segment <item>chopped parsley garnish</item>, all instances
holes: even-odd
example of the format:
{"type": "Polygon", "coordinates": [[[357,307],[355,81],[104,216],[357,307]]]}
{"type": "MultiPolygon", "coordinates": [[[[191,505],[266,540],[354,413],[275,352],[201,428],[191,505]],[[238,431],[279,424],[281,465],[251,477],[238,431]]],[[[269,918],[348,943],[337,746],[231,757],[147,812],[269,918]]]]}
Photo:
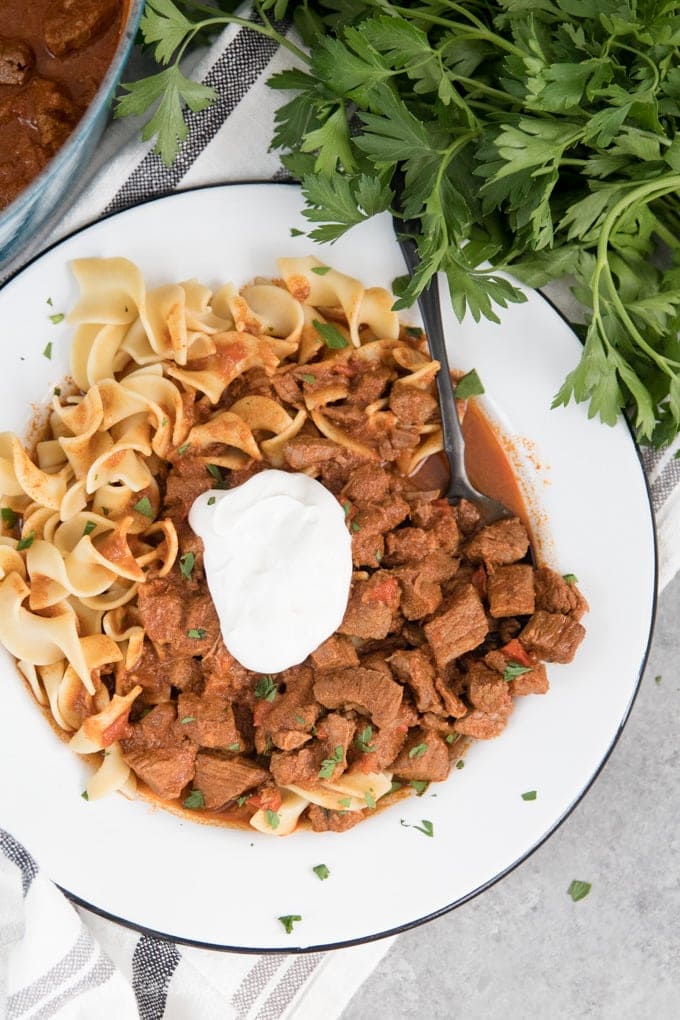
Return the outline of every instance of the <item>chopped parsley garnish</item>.
{"type": "Polygon", "coordinates": [[[290,236],[292,237],[305,236],[305,232],[297,228],[290,228],[290,236]]]}
{"type": "Polygon", "coordinates": [[[406,327],[405,331],[408,336],[415,339],[419,339],[422,335],[422,330],[418,327],[406,327]]]}
{"type": "Polygon", "coordinates": [[[49,314],[49,318],[52,323],[56,325],[62,322],[65,318],[65,313],[55,313],[50,315],[49,314]]]}
{"type": "Polygon", "coordinates": [[[184,800],[183,802],[183,806],[190,809],[201,809],[205,808],[205,800],[203,792],[197,789],[192,789],[184,800]]]}
{"type": "Polygon", "coordinates": [[[411,825],[403,819],[400,819],[400,824],[404,827],[412,827],[429,837],[434,837],[434,830],[433,823],[426,819],[421,819],[421,825],[411,825]]]}
{"type": "Polygon", "coordinates": [[[51,341],[46,344],[46,345],[43,351],[43,356],[49,360],[51,360],[52,356],[53,345],[51,341]]]}
{"type": "Polygon", "coordinates": [[[181,719],[181,723],[182,725],[186,725],[192,723],[196,721],[196,717],[192,716],[186,716],[181,719]]]}
{"type": "Polygon", "coordinates": [[[195,556],[193,552],[189,552],[180,557],[179,564],[180,573],[186,580],[190,579],[195,562],[195,556]]]}
{"type": "Polygon", "coordinates": [[[349,342],[335,325],[331,323],[323,323],[313,318],[312,323],[326,345],[330,349],[342,349],[349,346],[349,342]]]}
{"type": "Polygon", "coordinates": [[[239,752],[241,749],[241,744],[237,741],[227,746],[227,750],[233,752],[239,752]]]}
{"type": "Polygon", "coordinates": [[[246,803],[249,797],[248,793],[240,796],[236,800],[236,802],[239,807],[243,807],[246,803]]]}
{"type": "Polygon", "coordinates": [[[217,487],[223,487],[225,483],[222,472],[219,466],[214,464],[207,464],[206,469],[210,475],[214,478],[217,484],[217,487]]]}
{"type": "Polygon", "coordinates": [[[132,508],[137,512],[151,519],[154,517],[154,510],[148,497],[144,495],[132,508]]]}
{"type": "Polygon", "coordinates": [[[46,298],[46,302],[49,306],[53,306],[53,302],[51,297],[46,298]]]}
{"type": "Polygon", "coordinates": [[[160,425],[161,429],[166,427],[168,423],[168,419],[164,416],[161,421],[160,425]]]}
{"type": "Polygon", "coordinates": [[[0,512],[4,525],[9,528],[15,527],[19,516],[9,507],[1,507],[0,512]]]}
{"type": "Polygon", "coordinates": [[[463,759],[460,759],[456,764],[456,769],[460,770],[464,768],[465,767],[465,763],[463,759]]]}
{"type": "Polygon", "coordinates": [[[210,506],[214,505],[216,502],[216,497],[214,496],[210,496],[207,501],[207,505],[210,506]]]}
{"type": "Polygon", "coordinates": [[[425,754],[428,749],[428,743],[420,743],[409,750],[408,755],[409,759],[417,759],[421,757],[425,754]]]}
{"type": "Polygon", "coordinates": [[[87,790],[84,790],[81,794],[81,796],[84,800],[89,801],[89,796],[87,790]]]}
{"type": "Polygon", "coordinates": [[[416,792],[418,796],[422,796],[428,788],[430,784],[428,780],[411,780],[410,785],[416,792]]]}
{"type": "Polygon", "coordinates": [[[373,736],[373,729],[371,725],[366,725],[355,738],[355,746],[363,753],[370,753],[375,751],[375,744],[371,744],[371,740],[373,736]]]}
{"type": "Polygon", "coordinates": [[[393,779],[388,793],[389,795],[399,790],[403,787],[403,784],[393,779]]]}
{"type": "Polygon", "coordinates": [[[265,814],[266,819],[267,823],[271,829],[276,830],[279,826],[280,822],[280,818],[279,814],[275,811],[271,809],[266,809],[265,814]]]}
{"type": "Polygon", "coordinates": [[[177,452],[179,456],[183,456],[187,451],[190,447],[190,442],[186,442],[178,447],[177,452]]]}
{"type": "Polygon", "coordinates": [[[85,524],[83,532],[83,536],[87,536],[91,534],[95,530],[96,526],[96,522],[92,521],[89,521],[85,524]]]}
{"type": "Polygon", "coordinates": [[[293,925],[302,920],[302,915],[284,915],[277,918],[282,924],[287,934],[291,934],[293,930],[293,925]]]}
{"type": "Polygon", "coordinates": [[[535,801],[537,798],[537,790],[530,790],[532,791],[527,791],[521,794],[522,799],[525,801],[535,801]]]}
{"type": "Polygon", "coordinates": [[[351,505],[349,501],[345,501],[342,505],[344,510],[345,518],[347,518],[349,514],[351,509],[351,505]]]}
{"type": "Polygon", "coordinates": [[[484,394],[485,390],[480,378],[476,370],[472,369],[459,380],[455,385],[455,396],[459,399],[466,399],[484,394]]]}
{"type": "Polygon", "coordinates": [[[329,266],[318,266],[316,267],[312,267],[311,271],[316,274],[322,276],[326,275],[330,271],[331,267],[329,266]]]}
{"type": "Polygon", "coordinates": [[[187,631],[187,636],[191,639],[201,640],[206,637],[207,632],[205,628],[194,628],[187,631]]]}
{"type": "Polygon", "coordinates": [[[514,661],[509,661],[503,673],[503,679],[508,682],[509,682],[518,677],[532,671],[532,667],[523,666],[514,661]]]}
{"type": "Polygon", "coordinates": [[[374,797],[371,791],[366,791],[365,796],[365,800],[366,804],[369,809],[376,809],[376,802],[374,797]]]}
{"type": "Polygon", "coordinates": [[[448,733],[445,738],[445,742],[450,745],[454,743],[461,735],[458,733],[448,733]]]}
{"type": "Polygon", "coordinates": [[[319,778],[324,779],[330,779],[337,765],[343,761],[344,753],[342,745],[336,745],[333,756],[324,760],[318,774],[319,778]]]}
{"type": "Polygon", "coordinates": [[[569,584],[574,584],[578,583],[578,578],[575,574],[571,573],[567,573],[563,575],[563,579],[569,584]]]}
{"type": "Polygon", "coordinates": [[[263,675],[259,679],[254,691],[254,694],[257,699],[273,702],[278,692],[278,688],[271,675],[263,675]]]}
{"type": "Polygon", "coordinates": [[[660,685],[661,684],[663,679],[661,675],[656,675],[654,678],[654,682],[658,685],[660,685]]]}
{"type": "Polygon", "coordinates": [[[35,532],[33,530],[29,535],[24,538],[20,539],[17,544],[17,551],[22,551],[31,547],[34,541],[35,536],[35,532]]]}
{"type": "Polygon", "coordinates": [[[348,809],[351,805],[352,801],[351,797],[348,796],[341,799],[338,803],[340,807],[344,809],[348,809]]]}
{"type": "Polygon", "coordinates": [[[319,864],[312,868],[313,871],[321,881],[328,879],[330,872],[329,868],[324,864],[319,864]]]}
{"type": "Polygon", "coordinates": [[[302,380],[309,384],[314,384],[316,381],[316,377],[312,374],[307,373],[303,373],[301,376],[302,380]]]}
{"type": "Polygon", "coordinates": [[[61,395],[61,388],[57,386],[58,387],[54,387],[53,394],[53,395],[57,397],[61,395]]]}
{"type": "Polygon", "coordinates": [[[571,897],[574,902],[576,902],[586,897],[589,893],[592,887],[592,884],[588,882],[579,880],[573,880],[568,888],[567,892],[571,897]]]}
{"type": "Polygon", "coordinates": [[[356,532],[360,531],[361,527],[359,523],[355,521],[351,521],[351,530],[356,533],[356,532]]]}

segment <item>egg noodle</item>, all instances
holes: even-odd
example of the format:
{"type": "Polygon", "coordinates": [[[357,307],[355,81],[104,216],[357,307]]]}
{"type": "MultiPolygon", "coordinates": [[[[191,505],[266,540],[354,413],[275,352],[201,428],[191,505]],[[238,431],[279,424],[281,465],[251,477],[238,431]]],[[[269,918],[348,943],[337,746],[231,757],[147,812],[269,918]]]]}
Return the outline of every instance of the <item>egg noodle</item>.
{"type": "MultiPolygon", "coordinates": [[[[341,381],[304,391],[304,404],[293,414],[271,397],[250,393],[223,409],[218,405],[226,390],[243,374],[257,367],[271,377],[285,365],[353,358],[390,367],[403,384],[428,390],[439,366],[401,332],[391,294],[381,288],[369,288],[311,257],[279,259],[279,281],[258,279],[239,290],[229,282],[214,291],[194,280],[148,289],[139,268],[124,258],[84,259],[71,264],[81,293],[67,320],[74,328],[70,371],[73,383],[53,398],[46,435],[29,450],[13,432],[0,434],[0,487],[4,530],[0,540],[0,641],[14,657],[33,694],[79,754],[99,754],[98,769],[86,785],[90,800],[117,790],[133,796],[137,782],[119,744],[142,686],[117,694],[110,679],[117,670],[131,670],[142,654],[146,631],[134,609],[139,589],[151,578],[165,578],[178,561],[178,536],[172,520],[162,516],[161,468],[187,448],[218,469],[239,470],[254,461],[285,468],[284,447],[310,421],[317,433],[372,461],[376,451],[345,431],[324,410],[349,392],[341,381]]],[[[311,791],[293,786],[283,791],[276,834],[290,832],[309,801],[327,808],[364,809],[367,794],[376,800],[390,789],[390,773],[348,773],[311,791]]],[[[419,444],[400,453],[395,464],[406,477],[423,458],[443,448],[439,423],[421,424],[419,444]]],[[[378,399],[364,411],[369,422],[389,413],[386,399],[378,399]]],[[[250,823],[271,833],[260,809],[250,823]]]]}

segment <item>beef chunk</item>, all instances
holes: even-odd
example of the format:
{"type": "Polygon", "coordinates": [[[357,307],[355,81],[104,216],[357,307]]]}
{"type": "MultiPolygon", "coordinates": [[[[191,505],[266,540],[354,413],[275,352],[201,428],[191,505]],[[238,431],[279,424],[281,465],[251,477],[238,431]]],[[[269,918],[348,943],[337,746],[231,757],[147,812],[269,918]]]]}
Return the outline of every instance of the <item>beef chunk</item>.
{"type": "Polygon", "coordinates": [[[521,696],[531,694],[545,694],[549,689],[549,682],[544,664],[538,662],[530,671],[515,678],[509,684],[511,696],[521,696]]]}
{"type": "Polygon", "coordinates": [[[150,641],[145,640],[140,658],[131,668],[126,669],[120,664],[116,678],[116,692],[122,695],[128,693],[138,683],[144,690],[138,701],[143,704],[154,704],[170,700],[171,688],[182,690],[198,690],[201,684],[201,671],[199,662],[190,656],[177,658],[167,654],[167,648],[154,646],[150,641]]]}
{"type": "Polygon", "coordinates": [[[360,667],[331,671],[320,677],[314,685],[314,695],[321,704],[328,708],[355,708],[368,715],[377,726],[386,726],[397,717],[403,694],[401,686],[378,670],[360,667]]]}
{"type": "Polygon", "coordinates": [[[386,535],[386,561],[389,565],[420,564],[437,546],[437,540],[435,534],[422,528],[410,527],[404,527],[386,535]]]}
{"type": "Polygon", "coordinates": [[[393,375],[392,371],[386,367],[380,366],[366,370],[362,365],[362,371],[352,383],[350,393],[347,399],[348,404],[364,408],[373,403],[380,398],[393,375]]]}
{"type": "Polygon", "coordinates": [[[295,437],[287,441],[284,447],[284,456],[291,469],[295,471],[306,471],[311,468],[318,473],[324,464],[331,462],[336,463],[345,470],[354,466],[364,458],[340,444],[328,439],[304,434],[295,437]]]}
{"type": "MultiPolygon", "coordinates": [[[[173,520],[177,520],[178,525],[182,521],[186,522],[190,508],[197,497],[204,492],[213,487],[214,481],[207,471],[205,463],[203,458],[187,452],[183,455],[178,455],[166,480],[166,505],[173,520]]],[[[202,552],[202,543],[199,539],[199,547],[202,552]]],[[[184,530],[178,527],[178,534],[184,530]]]]}
{"type": "Polygon", "coordinates": [[[206,693],[230,693],[234,695],[249,687],[251,682],[251,674],[239,663],[234,658],[224,645],[221,636],[208,654],[203,657],[200,664],[204,677],[206,693]]]}
{"type": "Polygon", "coordinates": [[[425,529],[433,534],[441,548],[446,552],[453,554],[457,553],[460,543],[460,532],[455,511],[447,501],[438,499],[420,506],[412,512],[411,517],[414,524],[425,529]]]}
{"type": "Polygon", "coordinates": [[[488,630],[485,612],[477,591],[472,584],[464,584],[454,593],[445,611],[438,615],[424,626],[425,635],[432,650],[437,667],[442,670],[452,661],[464,653],[473,650],[484,640],[488,630]]]}
{"type": "Polygon", "coordinates": [[[324,778],[331,780],[337,779],[345,770],[347,766],[346,754],[354,734],[355,727],[353,722],[333,712],[324,718],[318,729],[318,739],[312,745],[304,747],[297,751],[283,752],[274,752],[271,757],[270,769],[278,786],[299,785],[312,785],[318,783],[325,762],[334,762],[333,770],[328,775],[324,770],[324,778]],[[338,747],[343,751],[338,761],[338,747]]]}
{"type": "MultiPolygon", "coordinates": [[[[69,135],[79,116],[78,110],[62,86],[56,82],[34,74],[19,91],[0,97],[0,121],[14,119],[22,125],[27,147],[38,148],[32,156],[41,166],[55,153],[69,135]]],[[[22,160],[29,154],[22,151],[22,160]]]]}
{"type": "Polygon", "coordinates": [[[23,85],[27,78],[34,64],[35,58],[31,47],[23,40],[4,37],[0,36],[0,85],[23,85]]]}
{"type": "Polygon", "coordinates": [[[486,713],[478,709],[474,709],[463,718],[457,720],[454,726],[455,732],[478,739],[491,739],[497,737],[504,729],[507,724],[508,714],[503,712],[491,713],[486,713]]]}
{"type": "Polygon", "coordinates": [[[467,678],[469,699],[474,708],[488,714],[500,713],[507,714],[512,710],[512,700],[508,683],[494,670],[490,669],[481,662],[476,662],[471,665],[467,678]]]}
{"type": "Polygon", "coordinates": [[[446,716],[457,718],[463,717],[468,711],[467,707],[453,688],[452,684],[447,678],[441,677],[436,677],[435,682],[435,687],[442,700],[446,716]]]}
{"type": "Polygon", "coordinates": [[[475,504],[464,499],[459,501],[455,508],[456,516],[460,532],[465,536],[471,536],[478,528],[481,521],[479,510],[475,504]]]}
{"type": "Polygon", "coordinates": [[[188,737],[202,747],[242,750],[240,734],[237,729],[231,702],[222,696],[210,695],[199,696],[191,693],[180,694],[178,701],[178,719],[188,737]]]}
{"type": "Polygon", "coordinates": [[[239,757],[228,757],[208,751],[199,751],[196,757],[193,787],[202,792],[207,810],[216,809],[262,783],[269,777],[266,771],[239,757]]]}
{"type": "Polygon", "coordinates": [[[401,589],[401,598],[400,605],[401,611],[406,620],[419,620],[433,614],[440,606],[443,599],[441,585],[427,579],[422,569],[408,567],[403,567],[395,569],[395,574],[398,578],[401,589]]]}
{"type": "Polygon", "coordinates": [[[205,587],[201,587],[194,581],[181,578],[178,573],[150,580],[139,586],[138,607],[142,623],[150,639],[158,644],[171,646],[181,656],[196,656],[206,654],[215,644],[220,636],[219,621],[213,604],[205,587]]]}
{"type": "Polygon", "coordinates": [[[353,643],[349,637],[338,635],[332,635],[315,650],[310,654],[315,671],[320,672],[328,670],[359,665],[359,658],[353,643]]]}
{"type": "Polygon", "coordinates": [[[310,805],[307,811],[307,817],[313,830],[317,832],[344,832],[358,824],[367,814],[367,810],[353,811],[338,811],[326,809],[316,805],[310,805]]]}
{"type": "Polygon", "coordinates": [[[529,548],[529,539],[524,525],[516,518],[501,520],[486,526],[474,535],[468,542],[465,549],[466,557],[473,562],[483,562],[487,564],[510,564],[522,559],[529,548]]]}
{"type": "Polygon", "coordinates": [[[381,640],[385,638],[391,629],[394,615],[399,605],[400,595],[398,582],[388,571],[377,570],[368,580],[360,580],[353,584],[345,616],[339,628],[339,633],[361,638],[381,640]]]}
{"type": "Polygon", "coordinates": [[[392,387],[389,400],[389,407],[403,424],[422,425],[435,418],[438,408],[438,403],[434,396],[426,391],[398,381],[392,387]]]}
{"type": "Polygon", "coordinates": [[[435,671],[430,657],[426,650],[422,649],[399,650],[390,657],[389,663],[394,674],[402,682],[408,684],[414,696],[418,712],[440,712],[442,708],[441,701],[434,685],[435,671]]]}
{"type": "MultiPolygon", "coordinates": [[[[418,716],[414,708],[403,701],[396,717],[392,722],[378,729],[372,728],[369,739],[364,743],[372,750],[368,751],[361,751],[355,758],[355,765],[358,770],[364,772],[380,772],[389,769],[405,743],[409,729],[417,724],[418,716]]],[[[361,734],[365,731],[360,725],[357,732],[361,734]]],[[[355,750],[358,743],[355,738],[355,750]]]]}
{"type": "Polygon", "coordinates": [[[303,733],[309,731],[318,718],[321,710],[314,700],[313,686],[315,677],[312,670],[306,663],[283,671],[277,678],[285,688],[285,692],[277,694],[272,701],[264,699],[257,701],[254,711],[254,720],[256,728],[262,736],[271,735],[283,730],[294,730],[303,733]]]}
{"type": "Polygon", "coordinates": [[[403,780],[440,781],[446,779],[449,773],[450,765],[448,746],[439,734],[432,730],[419,728],[409,734],[407,742],[393,765],[394,774],[403,780]]]}
{"type": "Polygon", "coordinates": [[[181,747],[157,747],[150,750],[132,750],[124,753],[125,760],[138,777],[159,797],[165,800],[178,799],[184,787],[194,778],[196,751],[196,746],[186,741],[181,747]]]}
{"type": "Polygon", "coordinates": [[[119,0],[53,0],[48,9],[43,25],[46,44],[52,54],[59,57],[84,48],[95,38],[101,34],[114,22],[120,8],[119,0]]]}
{"type": "Polygon", "coordinates": [[[350,474],[344,493],[350,501],[359,504],[379,504],[386,498],[390,488],[390,475],[385,469],[373,464],[364,464],[355,468],[350,474]]]}
{"type": "Polygon", "coordinates": [[[498,567],[487,576],[487,592],[490,612],[493,617],[508,617],[524,615],[530,615],[534,612],[535,604],[533,569],[530,565],[516,564],[498,567]]]}
{"type": "Polygon", "coordinates": [[[562,614],[550,613],[540,610],[533,614],[527,624],[520,633],[520,640],[523,646],[537,654],[540,658],[550,662],[567,663],[571,662],[577,649],[585,635],[585,630],[581,624],[569,617],[562,614]]]}
{"type": "Polygon", "coordinates": [[[578,621],[588,609],[587,602],[574,582],[565,580],[563,576],[547,567],[540,567],[535,572],[536,608],[552,613],[557,613],[569,616],[578,621]]]}
{"type": "Polygon", "coordinates": [[[122,742],[122,748],[125,755],[128,751],[145,750],[166,746],[179,747],[184,743],[185,735],[177,723],[176,707],[168,702],[156,706],[149,711],[136,723],[131,725],[129,734],[122,742]]]}

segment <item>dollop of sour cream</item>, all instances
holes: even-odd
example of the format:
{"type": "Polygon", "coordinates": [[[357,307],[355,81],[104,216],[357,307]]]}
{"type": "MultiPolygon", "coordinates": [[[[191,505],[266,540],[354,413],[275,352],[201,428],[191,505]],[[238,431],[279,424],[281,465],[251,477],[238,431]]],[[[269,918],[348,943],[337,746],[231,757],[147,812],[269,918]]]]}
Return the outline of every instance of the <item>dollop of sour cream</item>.
{"type": "Polygon", "coordinates": [[[220,622],[223,640],[230,653],[246,668],[260,673],[276,673],[299,663],[338,628],[345,614],[352,574],[351,538],[346,526],[343,508],[323,485],[305,475],[271,469],[259,473],[233,490],[205,492],[194,501],[189,514],[190,527],[203,540],[206,579],[220,622]]]}

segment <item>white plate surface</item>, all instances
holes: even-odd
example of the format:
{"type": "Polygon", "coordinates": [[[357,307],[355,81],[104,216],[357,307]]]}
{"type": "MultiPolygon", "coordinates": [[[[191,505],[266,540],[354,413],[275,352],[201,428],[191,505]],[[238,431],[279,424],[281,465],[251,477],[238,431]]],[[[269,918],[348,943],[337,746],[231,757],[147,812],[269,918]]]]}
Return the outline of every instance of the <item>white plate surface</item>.
{"type": "MultiPolygon", "coordinates": [[[[453,366],[478,369],[486,388],[485,407],[512,440],[515,460],[546,558],[558,571],[575,573],[590,603],[586,638],[573,665],[548,667],[552,688],[547,696],[519,699],[506,732],[497,740],[472,746],[464,768],[419,798],[412,797],[344,834],[301,833],[282,839],[196,824],[119,796],[88,804],[81,797],[87,767],[58,739],[31,700],[7,656],[0,660],[0,713],[4,722],[0,753],[0,824],[24,843],[61,888],[93,908],[135,926],[218,948],[292,950],[366,940],[418,922],[461,902],[517,864],[549,834],[588,787],[616,739],[632,703],[647,650],[654,612],[655,540],[646,485],[633,441],[625,425],[610,429],[589,420],[582,405],[549,411],[552,395],[579,357],[580,345],[568,326],[536,292],[528,292],[528,302],[503,310],[501,328],[487,322],[458,324],[450,311],[445,314],[453,366]],[[290,913],[303,916],[289,936],[276,918],[290,913]],[[424,817],[434,823],[433,839],[399,822],[419,824],[424,817]],[[320,862],[329,866],[331,878],[321,883],[311,869],[320,862]],[[536,801],[523,802],[521,792],[536,789],[536,801]]],[[[138,263],[151,285],[194,277],[211,285],[230,280],[240,285],[256,275],[276,275],[276,257],[312,253],[370,285],[387,285],[405,270],[387,216],[367,222],[324,250],[289,230],[306,228],[299,189],[284,185],[230,185],[177,194],[104,219],[59,244],[31,264],[0,291],[1,368],[0,375],[0,430],[24,431],[36,407],[67,372],[70,331],[66,324],[52,325],[49,314],[70,309],[77,294],[68,263],[75,257],[124,255],[138,263]],[[54,343],[51,361],[42,355],[48,341],[54,343]]]]}

